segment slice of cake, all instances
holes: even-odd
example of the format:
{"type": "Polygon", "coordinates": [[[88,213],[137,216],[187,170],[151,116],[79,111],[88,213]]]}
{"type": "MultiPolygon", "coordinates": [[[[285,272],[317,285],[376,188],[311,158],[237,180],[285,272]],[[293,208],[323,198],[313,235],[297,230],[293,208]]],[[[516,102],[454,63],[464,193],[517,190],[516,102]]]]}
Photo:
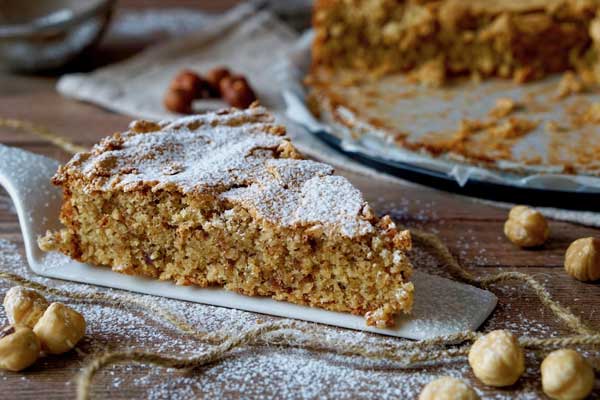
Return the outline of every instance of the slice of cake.
{"type": "Polygon", "coordinates": [[[600,39],[600,19],[596,18],[600,3],[596,0],[324,0],[316,0],[312,24],[316,33],[313,48],[313,71],[323,68],[349,69],[378,76],[389,73],[414,71],[414,78],[433,85],[442,85],[448,76],[470,74],[482,77],[490,76],[511,77],[520,82],[540,78],[548,74],[573,69],[591,70],[597,63],[597,44],[600,39]]]}
{"type": "Polygon", "coordinates": [[[303,159],[285,136],[285,128],[274,123],[273,117],[258,106],[246,110],[229,110],[184,118],[171,122],[135,121],[127,132],[105,138],[88,153],[79,153],[56,173],[52,183],[62,187],[64,199],[60,218],[65,228],[57,232],[49,232],[39,240],[42,250],[56,250],[80,261],[111,267],[114,271],[174,281],[180,285],[218,286],[247,295],[266,296],[294,303],[366,316],[367,324],[381,327],[393,325],[395,314],[411,311],[413,286],[409,281],[411,266],[406,254],[411,244],[409,231],[399,231],[389,217],[377,218],[356,187],[343,177],[334,175],[332,166],[303,159]]]}

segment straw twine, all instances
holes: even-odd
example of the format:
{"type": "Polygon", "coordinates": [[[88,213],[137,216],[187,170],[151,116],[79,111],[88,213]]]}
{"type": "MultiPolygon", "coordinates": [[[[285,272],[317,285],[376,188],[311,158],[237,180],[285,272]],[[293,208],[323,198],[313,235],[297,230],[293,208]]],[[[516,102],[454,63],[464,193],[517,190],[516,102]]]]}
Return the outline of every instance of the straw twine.
{"type": "Polygon", "coordinates": [[[82,146],[77,145],[66,139],[60,136],[43,126],[22,120],[9,118],[0,118],[0,127],[5,127],[26,132],[44,139],[67,152],[73,154],[79,152],[87,151],[88,149],[82,146]]]}

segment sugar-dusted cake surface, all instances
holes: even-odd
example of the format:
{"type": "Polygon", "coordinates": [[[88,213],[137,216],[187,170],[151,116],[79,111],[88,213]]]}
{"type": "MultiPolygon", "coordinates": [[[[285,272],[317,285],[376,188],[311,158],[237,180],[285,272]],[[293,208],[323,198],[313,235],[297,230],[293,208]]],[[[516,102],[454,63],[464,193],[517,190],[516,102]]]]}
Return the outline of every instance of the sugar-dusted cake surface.
{"type": "Polygon", "coordinates": [[[573,69],[583,70],[590,79],[595,79],[597,60],[597,46],[600,39],[600,20],[596,16],[600,3],[595,0],[377,0],[318,0],[315,4],[313,23],[315,34],[313,49],[313,71],[323,68],[348,69],[377,76],[398,72],[412,72],[415,79],[431,85],[442,85],[449,76],[471,74],[479,77],[496,76],[512,78],[520,82],[540,78],[548,74],[573,69]]]}
{"type": "Polygon", "coordinates": [[[58,250],[78,260],[111,267],[115,271],[202,286],[218,285],[247,295],[269,296],[275,299],[366,316],[368,325],[391,326],[397,313],[411,311],[413,287],[409,281],[411,266],[406,254],[410,247],[410,233],[399,231],[389,217],[377,218],[356,187],[325,164],[303,159],[285,135],[285,130],[260,106],[242,111],[234,109],[183,118],[172,122],[134,121],[128,131],[104,139],[88,153],[79,153],[56,173],[53,183],[62,187],[64,195],[61,219],[66,228],[39,238],[43,250],[58,250]]]}

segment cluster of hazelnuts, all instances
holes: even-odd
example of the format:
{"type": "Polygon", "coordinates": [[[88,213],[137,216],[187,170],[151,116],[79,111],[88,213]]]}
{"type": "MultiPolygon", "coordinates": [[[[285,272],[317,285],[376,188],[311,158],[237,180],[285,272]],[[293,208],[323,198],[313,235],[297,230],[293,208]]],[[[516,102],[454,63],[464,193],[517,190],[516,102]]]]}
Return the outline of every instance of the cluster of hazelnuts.
{"type": "Polygon", "coordinates": [[[256,95],[245,77],[241,75],[233,73],[224,67],[218,67],[208,71],[203,77],[192,70],[183,70],[178,73],[172,81],[164,97],[164,106],[170,111],[182,114],[191,114],[193,100],[198,99],[221,98],[231,106],[242,109],[249,107],[256,99],[256,95]]]}
{"type": "MultiPolygon", "coordinates": [[[[548,239],[550,232],[548,223],[542,214],[538,211],[526,206],[519,205],[512,208],[509,213],[508,218],[504,226],[504,231],[505,235],[511,242],[520,247],[526,248],[540,246],[548,239]]],[[[573,277],[581,281],[595,281],[600,279],[600,239],[592,237],[578,239],[571,243],[566,252],[564,266],[567,273],[573,277]]]]}
{"type": "MultiPolygon", "coordinates": [[[[468,361],[476,378],[486,385],[496,387],[503,387],[515,384],[525,370],[525,359],[523,350],[515,336],[507,330],[495,330],[481,337],[472,345],[468,355],[468,361]]],[[[542,389],[550,398],[558,400],[577,400],[586,398],[593,391],[595,379],[593,367],[576,351],[569,349],[561,349],[552,352],[543,360],[541,367],[542,389]]],[[[450,377],[443,377],[429,383],[421,392],[418,400],[440,400],[444,399],[469,400],[476,400],[480,398],[471,387],[461,380],[450,377]]]]}
{"type": "MultiPolygon", "coordinates": [[[[513,385],[525,371],[524,353],[516,337],[506,330],[495,330],[481,337],[473,344],[468,355],[468,360],[474,374],[481,382],[489,386],[500,387],[513,385]]],[[[542,389],[550,398],[558,400],[577,400],[586,398],[594,388],[595,376],[593,368],[578,352],[570,349],[562,349],[551,352],[541,364],[542,389]]],[[[520,205],[512,208],[504,225],[505,236],[514,244],[524,248],[540,246],[548,239],[550,232],[548,223],[540,212],[529,207],[520,205]]],[[[594,281],[600,279],[600,239],[589,237],[576,240],[568,247],[565,256],[565,269],[570,276],[582,281],[594,281]]],[[[419,396],[419,400],[441,400],[445,399],[468,400],[476,400],[480,398],[471,387],[461,380],[451,377],[443,377],[433,381],[426,385],[419,396]]]]}
{"type": "Polygon", "coordinates": [[[48,303],[44,297],[34,290],[18,286],[10,289],[6,294],[3,303],[10,325],[0,330],[0,368],[12,371],[19,371],[32,365],[39,357],[41,352],[48,354],[62,354],[72,349],[85,334],[86,324],[84,317],[79,313],[68,306],[61,303],[48,303]]]}

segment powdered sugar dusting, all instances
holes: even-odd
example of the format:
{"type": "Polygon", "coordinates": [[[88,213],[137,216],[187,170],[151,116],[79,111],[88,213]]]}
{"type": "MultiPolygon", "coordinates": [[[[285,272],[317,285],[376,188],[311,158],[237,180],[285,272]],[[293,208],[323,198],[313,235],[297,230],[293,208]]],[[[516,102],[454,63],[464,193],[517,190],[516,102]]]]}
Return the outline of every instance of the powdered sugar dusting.
{"type": "Polygon", "coordinates": [[[80,153],[61,169],[55,178],[55,182],[65,184],[73,179],[82,181],[86,190],[92,191],[133,190],[149,188],[153,191],[176,191],[186,194],[210,194],[234,205],[241,205],[260,218],[288,227],[322,225],[324,231],[337,232],[349,237],[360,236],[373,231],[373,225],[360,213],[366,203],[361,193],[347,180],[340,176],[332,176],[333,168],[325,164],[302,159],[284,135],[286,129],[274,123],[274,118],[261,107],[253,107],[247,110],[231,110],[186,117],[175,121],[155,123],[147,121],[133,122],[130,131],[104,139],[89,153],[80,153]]]}
{"type": "Polygon", "coordinates": [[[317,222],[322,222],[334,224],[339,220],[349,221],[351,225],[346,224],[344,233],[349,236],[356,232],[364,234],[373,230],[372,225],[366,221],[355,218],[364,205],[364,201],[360,192],[347,180],[340,176],[327,176],[320,179],[312,179],[307,182],[302,189],[302,199],[299,207],[296,213],[296,221],[317,222]],[[324,210],[332,210],[328,213],[324,210]]]}

